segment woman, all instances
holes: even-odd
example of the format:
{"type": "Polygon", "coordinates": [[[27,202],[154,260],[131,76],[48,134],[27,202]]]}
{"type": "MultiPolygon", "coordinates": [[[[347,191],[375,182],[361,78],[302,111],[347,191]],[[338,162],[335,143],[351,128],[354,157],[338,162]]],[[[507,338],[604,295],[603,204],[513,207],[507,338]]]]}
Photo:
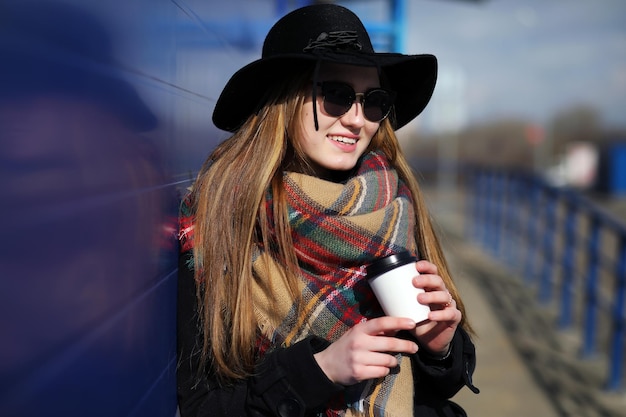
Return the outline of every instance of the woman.
{"type": "Polygon", "coordinates": [[[234,133],[209,156],[182,208],[180,236],[182,249],[179,280],[179,352],[178,391],[181,416],[272,416],[351,415],[420,416],[463,415],[461,408],[448,401],[464,384],[475,390],[470,380],[476,361],[462,304],[451,279],[410,168],[400,150],[394,131],[421,113],[435,88],[436,59],[429,55],[376,54],[361,22],[351,11],[337,5],[323,4],[297,9],[279,20],[266,36],[262,58],[235,72],[220,96],[213,115],[215,126],[234,133]],[[415,301],[431,306],[429,320],[418,325],[408,318],[385,317],[364,277],[365,267],[376,258],[407,250],[419,256],[413,285],[426,290],[415,301]]]}

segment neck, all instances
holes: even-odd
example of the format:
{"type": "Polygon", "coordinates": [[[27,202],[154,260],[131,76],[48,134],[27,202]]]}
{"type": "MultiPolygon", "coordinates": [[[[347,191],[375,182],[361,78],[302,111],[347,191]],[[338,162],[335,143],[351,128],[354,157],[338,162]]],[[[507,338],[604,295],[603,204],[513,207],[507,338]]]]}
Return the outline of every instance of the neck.
{"type": "Polygon", "coordinates": [[[294,172],[312,176],[328,181],[336,183],[344,183],[356,174],[358,168],[357,164],[353,169],[344,171],[340,170],[331,170],[320,166],[312,161],[302,161],[298,162],[294,161],[286,166],[285,171],[294,172]]]}

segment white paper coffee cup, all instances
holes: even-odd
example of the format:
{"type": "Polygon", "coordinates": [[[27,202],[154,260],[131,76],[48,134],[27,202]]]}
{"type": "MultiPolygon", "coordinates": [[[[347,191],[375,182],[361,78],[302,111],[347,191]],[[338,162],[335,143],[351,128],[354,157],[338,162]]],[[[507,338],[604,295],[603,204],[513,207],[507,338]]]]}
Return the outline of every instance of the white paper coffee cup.
{"type": "Polygon", "coordinates": [[[367,279],[385,314],[394,317],[405,317],[410,318],[419,323],[427,319],[430,311],[429,306],[420,304],[417,300],[417,295],[425,290],[413,286],[412,279],[419,274],[415,268],[415,263],[417,259],[407,251],[376,260],[366,268],[367,279]]]}

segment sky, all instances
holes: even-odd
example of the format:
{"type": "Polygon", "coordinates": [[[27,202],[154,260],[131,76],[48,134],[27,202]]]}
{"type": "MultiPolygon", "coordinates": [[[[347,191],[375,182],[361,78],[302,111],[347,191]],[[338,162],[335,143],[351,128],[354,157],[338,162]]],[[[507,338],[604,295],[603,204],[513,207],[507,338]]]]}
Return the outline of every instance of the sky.
{"type": "Polygon", "coordinates": [[[440,66],[440,82],[432,103],[423,115],[438,127],[446,127],[444,108],[451,117],[452,122],[461,125],[504,117],[524,118],[539,124],[545,124],[557,113],[576,105],[587,105],[597,110],[603,122],[609,126],[626,126],[626,0],[487,0],[479,3],[450,0],[415,0],[407,2],[409,20],[407,38],[407,53],[432,53],[438,57],[440,66]]]}

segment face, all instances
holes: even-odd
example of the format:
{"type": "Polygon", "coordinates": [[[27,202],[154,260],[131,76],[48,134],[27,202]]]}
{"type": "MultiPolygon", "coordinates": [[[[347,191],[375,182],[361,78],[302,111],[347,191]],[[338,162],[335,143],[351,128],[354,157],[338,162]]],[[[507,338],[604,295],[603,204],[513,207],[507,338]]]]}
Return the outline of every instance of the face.
{"type": "MultiPolygon", "coordinates": [[[[370,121],[364,117],[362,104],[359,100],[355,101],[347,112],[340,116],[329,115],[324,108],[321,88],[317,89],[317,113],[319,130],[315,129],[312,93],[305,101],[301,110],[301,119],[302,125],[301,134],[296,138],[301,148],[312,164],[317,174],[322,177],[326,177],[353,169],[361,156],[366,151],[371,140],[379,127],[380,123],[370,121]]],[[[333,64],[322,64],[318,78],[319,82],[330,81],[338,81],[350,85],[356,93],[363,93],[370,89],[379,87],[380,83],[376,68],[363,67],[333,64]]]]}

